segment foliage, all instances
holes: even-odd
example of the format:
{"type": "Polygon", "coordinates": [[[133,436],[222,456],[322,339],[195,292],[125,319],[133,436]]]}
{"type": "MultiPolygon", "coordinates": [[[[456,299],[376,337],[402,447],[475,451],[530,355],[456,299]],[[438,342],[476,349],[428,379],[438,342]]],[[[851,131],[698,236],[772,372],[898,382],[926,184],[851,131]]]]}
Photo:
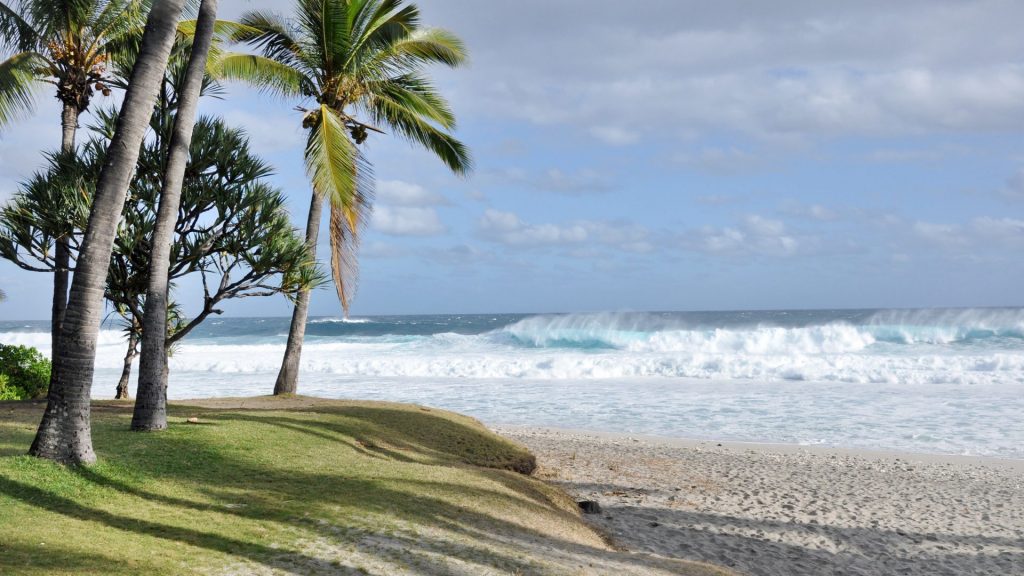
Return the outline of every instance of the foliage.
{"type": "Polygon", "coordinates": [[[35,348],[21,345],[8,345],[0,344],[0,400],[17,400],[32,399],[44,397],[47,393],[52,363],[35,348]]]}
{"type": "MultiPolygon", "coordinates": [[[[46,153],[46,168],[35,173],[21,185],[20,189],[0,211],[0,256],[26,270],[38,272],[52,272],[56,271],[55,246],[57,240],[64,239],[75,249],[80,244],[83,227],[78,224],[87,221],[95,179],[77,160],[76,151],[46,153]]],[[[89,142],[82,149],[94,148],[97,143],[89,142]]]]}
{"type": "Polygon", "coordinates": [[[316,102],[312,109],[299,108],[304,114],[301,125],[308,130],[305,158],[314,193],[330,200],[330,229],[332,273],[341,304],[346,311],[354,294],[357,269],[355,250],[372,201],[372,174],[358,147],[373,133],[389,130],[435,154],[454,172],[462,175],[472,167],[468,149],[449,133],[455,128],[455,117],[448,104],[426,77],[422,69],[434,63],[456,68],[466,60],[464,44],[449,31],[421,26],[418,7],[398,0],[300,0],[293,19],[286,20],[274,14],[256,11],[245,14],[232,38],[256,49],[259,54],[229,53],[218,55],[212,68],[220,78],[245,81],[282,98],[316,102]]]}
{"type": "MultiPolygon", "coordinates": [[[[323,281],[302,239],[291,225],[282,193],[264,182],[271,168],[251,152],[244,131],[228,127],[221,119],[201,118],[195,126],[171,255],[170,279],[175,280],[194,274],[201,278],[205,299],[189,320],[173,322],[168,345],[178,341],[211,314],[219,314],[218,305],[227,299],[295,293],[323,281]]],[[[49,169],[32,177],[0,213],[0,255],[31,271],[53,270],[52,244],[58,235],[67,238],[73,254],[77,253],[88,218],[92,188],[105,159],[105,151],[117,117],[112,111],[100,111],[93,135],[74,155],[50,155],[49,169]]],[[[144,144],[115,242],[105,295],[119,313],[141,324],[149,267],[150,240],[155,222],[162,179],[163,139],[153,137],[144,144]]]]}
{"type": "Polygon", "coordinates": [[[73,107],[79,113],[87,109],[96,90],[109,96],[111,76],[111,60],[122,55],[141,31],[149,0],[78,0],[73,2],[54,0],[16,0],[0,2],[0,49],[9,55],[0,65],[0,128],[32,109],[35,97],[41,84],[50,84],[56,87],[56,96],[64,105],[73,107]]]}

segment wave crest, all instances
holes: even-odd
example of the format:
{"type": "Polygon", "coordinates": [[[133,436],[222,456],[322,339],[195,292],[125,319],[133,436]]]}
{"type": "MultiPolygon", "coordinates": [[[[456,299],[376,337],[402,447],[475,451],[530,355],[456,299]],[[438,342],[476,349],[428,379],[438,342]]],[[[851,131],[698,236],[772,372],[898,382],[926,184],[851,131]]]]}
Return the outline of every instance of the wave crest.
{"type": "Polygon", "coordinates": [[[500,331],[499,337],[506,336],[516,343],[533,348],[615,349],[636,352],[678,352],[694,354],[738,353],[759,355],[843,353],[863,350],[876,341],[872,334],[847,324],[831,324],[792,328],[772,326],[755,326],[740,328],[718,328],[708,329],[673,327],[660,318],[648,315],[636,315],[595,314],[591,315],[538,316],[522,320],[500,331]]]}

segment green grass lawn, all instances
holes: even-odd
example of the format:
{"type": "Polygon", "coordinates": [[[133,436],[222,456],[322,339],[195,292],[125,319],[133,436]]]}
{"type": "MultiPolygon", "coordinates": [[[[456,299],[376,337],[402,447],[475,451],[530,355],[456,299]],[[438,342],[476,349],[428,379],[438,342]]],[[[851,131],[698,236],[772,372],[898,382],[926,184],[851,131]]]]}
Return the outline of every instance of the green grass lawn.
{"type": "Polygon", "coordinates": [[[24,456],[42,412],[42,403],[0,403],[0,574],[288,574],[547,574],[636,573],[717,573],[712,569],[678,563],[644,562],[610,550],[600,537],[581,522],[573,501],[556,489],[515,471],[532,470],[533,457],[522,447],[489,432],[475,420],[448,412],[401,404],[330,401],[299,397],[290,399],[227,399],[172,406],[169,430],[159,433],[129,433],[130,404],[99,402],[93,408],[93,439],[100,463],[90,467],[66,467],[24,456]]]}

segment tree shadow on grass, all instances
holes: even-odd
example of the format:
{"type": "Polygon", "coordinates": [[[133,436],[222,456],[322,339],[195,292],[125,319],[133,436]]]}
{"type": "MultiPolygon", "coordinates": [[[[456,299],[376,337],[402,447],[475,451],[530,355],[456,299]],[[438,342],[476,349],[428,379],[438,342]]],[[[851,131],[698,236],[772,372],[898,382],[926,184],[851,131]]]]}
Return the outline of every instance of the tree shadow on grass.
{"type": "Polygon", "coordinates": [[[45,404],[38,401],[0,401],[0,457],[25,455],[32,441],[45,404]]]}
{"type": "MultiPolygon", "coordinates": [[[[96,522],[112,528],[144,535],[163,540],[170,540],[234,556],[240,556],[271,567],[280,567],[283,551],[253,542],[226,537],[220,534],[155,522],[125,515],[120,515],[96,508],[82,505],[75,501],[29,485],[0,476],[0,493],[35,507],[63,516],[85,522],[96,522]]],[[[321,559],[305,556],[296,550],[286,552],[290,563],[297,563],[315,566],[321,563],[321,559]]]]}
{"type": "MultiPolygon", "coordinates": [[[[73,570],[75,574],[82,575],[94,574],[101,575],[123,572],[126,567],[126,559],[112,554],[88,553],[63,547],[59,542],[8,542],[0,542],[0,573],[48,576],[73,570]]],[[[152,573],[159,567],[142,559],[132,559],[130,567],[138,573],[152,573]]]]}
{"type": "MultiPolygon", "coordinates": [[[[275,490],[270,495],[253,489],[246,508],[231,508],[179,498],[172,498],[116,481],[88,469],[77,469],[80,476],[108,489],[175,508],[161,513],[160,518],[172,514],[194,525],[203,525],[204,513],[218,513],[259,523],[274,522],[308,535],[303,541],[320,540],[342,551],[362,547],[371,555],[388,554],[400,565],[409,564],[410,558],[419,558],[419,571],[425,574],[448,574],[444,563],[430,564],[429,557],[450,555],[466,564],[479,566],[480,570],[498,568],[514,573],[530,573],[535,566],[511,554],[503,554],[489,547],[468,543],[454,543],[421,534],[417,537],[390,531],[385,538],[370,530],[337,525],[324,521],[323,517],[333,517],[328,508],[335,506],[348,506],[383,515],[392,514],[400,521],[419,526],[430,526],[471,537],[465,540],[472,542],[505,527],[504,522],[440,500],[383,488],[375,483],[329,475],[287,474],[285,478],[269,478],[275,486],[281,480],[317,488],[318,498],[310,499],[310,493],[299,490],[275,490]],[[298,499],[308,512],[299,516],[293,508],[275,509],[272,503],[298,499]],[[468,530],[462,522],[485,524],[490,529],[468,530]]],[[[0,494],[52,513],[83,522],[98,523],[111,528],[158,539],[177,542],[239,558],[271,568],[302,573],[357,574],[357,568],[337,563],[337,553],[311,554],[301,549],[302,541],[284,549],[246,539],[225,536],[215,531],[176,525],[173,518],[165,522],[152,521],[126,511],[122,514],[87,505],[28,484],[0,476],[0,494]]],[[[225,482],[222,488],[248,487],[248,483],[225,482]]],[[[226,472],[239,470],[237,466],[228,466],[226,472]]],[[[8,562],[0,560],[0,569],[8,562]]]]}
{"type": "MultiPolygon", "coordinates": [[[[679,565],[641,556],[621,555],[606,549],[597,541],[576,540],[578,532],[563,539],[532,528],[528,520],[542,513],[571,527],[577,520],[569,505],[546,493],[539,483],[511,472],[467,466],[467,462],[495,460],[477,456],[490,447],[516,458],[522,449],[469,423],[430,422],[438,416],[386,409],[327,410],[330,419],[279,412],[205,412],[203,417],[221,425],[194,429],[180,424],[163,434],[127,433],[127,411],[114,407],[125,415],[97,418],[95,430],[102,463],[99,467],[71,469],[82,481],[97,487],[89,498],[71,498],[0,473],[0,494],[59,516],[164,541],[189,545],[274,570],[304,573],[357,574],[350,561],[353,550],[428,575],[450,574],[454,561],[463,573],[501,572],[530,574],[545,573],[524,551],[544,549],[563,569],[591,562],[645,571],[652,566],[669,566],[659,573],[675,573],[679,565]],[[454,487],[439,480],[445,473],[404,476],[376,463],[383,459],[453,467],[484,481],[454,487]],[[241,426],[268,424],[276,429],[255,455],[226,426],[235,420],[241,426]],[[305,444],[310,456],[267,462],[268,450],[305,444]],[[278,549],[253,529],[264,526],[284,544],[278,549]],[[373,465],[360,476],[345,468],[359,459],[373,465]],[[403,449],[426,458],[419,460],[403,454],[403,449]],[[303,459],[323,458],[325,462],[309,462],[303,459]],[[471,440],[458,442],[459,433],[471,440]]],[[[266,435],[268,430],[256,427],[251,430],[266,435]]]]}
{"type": "Polygon", "coordinates": [[[265,415],[257,411],[212,413],[208,417],[225,420],[237,420],[301,427],[303,432],[324,437],[324,429],[342,437],[350,437],[364,450],[377,453],[399,461],[421,462],[425,460],[411,458],[405,453],[428,454],[434,458],[429,463],[444,464],[458,462],[489,468],[506,469],[528,474],[536,468],[535,458],[526,448],[494,434],[472,419],[454,414],[452,418],[442,417],[430,410],[396,409],[385,406],[336,406],[326,405],[283,411],[331,416],[335,419],[313,421],[279,415],[273,416],[265,415]]]}

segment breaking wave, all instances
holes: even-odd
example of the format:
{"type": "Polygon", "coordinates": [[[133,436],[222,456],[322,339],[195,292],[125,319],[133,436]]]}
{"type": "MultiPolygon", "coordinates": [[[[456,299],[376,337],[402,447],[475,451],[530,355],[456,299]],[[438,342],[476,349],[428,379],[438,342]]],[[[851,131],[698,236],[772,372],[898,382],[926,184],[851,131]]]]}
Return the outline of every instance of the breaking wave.
{"type": "MultiPolygon", "coordinates": [[[[775,381],[803,381],[924,384],[935,383],[983,384],[1024,382],[1024,309],[971,309],[961,310],[780,312],[764,313],[612,313],[491,317],[403,317],[348,320],[331,318],[314,321],[303,352],[304,371],[349,377],[524,379],[597,379],[648,377],[775,381]]],[[[271,373],[278,369],[286,332],[285,319],[242,321],[228,319],[197,337],[186,340],[171,360],[174,371],[206,374],[271,373]]],[[[102,331],[97,368],[115,370],[122,364],[124,341],[121,331],[102,331]]],[[[49,336],[46,332],[13,330],[0,333],[0,341],[49,349],[49,336]]]]}

